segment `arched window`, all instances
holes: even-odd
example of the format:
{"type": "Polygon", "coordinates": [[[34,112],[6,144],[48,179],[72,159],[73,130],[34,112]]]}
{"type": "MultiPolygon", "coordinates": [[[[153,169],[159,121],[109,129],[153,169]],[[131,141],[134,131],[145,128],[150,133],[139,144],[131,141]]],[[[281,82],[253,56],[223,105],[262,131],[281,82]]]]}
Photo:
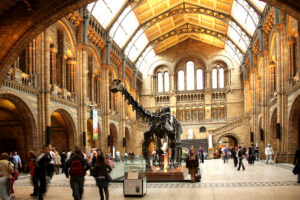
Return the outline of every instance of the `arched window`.
{"type": "Polygon", "coordinates": [[[220,68],[219,71],[219,88],[224,88],[224,68],[220,68]]]}
{"type": "Polygon", "coordinates": [[[186,63],[187,79],[187,90],[193,90],[195,89],[194,78],[194,63],[191,61],[190,61],[186,63]]]}
{"type": "Polygon", "coordinates": [[[201,69],[197,69],[196,73],[197,81],[197,90],[202,90],[203,88],[203,70],[201,69]]]}
{"type": "Polygon", "coordinates": [[[215,67],[212,71],[212,88],[215,89],[217,88],[217,70],[215,67]]]}
{"type": "Polygon", "coordinates": [[[179,91],[183,91],[184,89],[184,72],[185,71],[182,70],[178,71],[178,89],[179,91]]]}
{"type": "Polygon", "coordinates": [[[159,93],[163,92],[163,79],[162,74],[160,71],[157,75],[158,85],[158,91],[159,93]]]}
{"type": "Polygon", "coordinates": [[[164,74],[164,90],[165,92],[169,92],[169,74],[170,73],[166,72],[164,74]]]}

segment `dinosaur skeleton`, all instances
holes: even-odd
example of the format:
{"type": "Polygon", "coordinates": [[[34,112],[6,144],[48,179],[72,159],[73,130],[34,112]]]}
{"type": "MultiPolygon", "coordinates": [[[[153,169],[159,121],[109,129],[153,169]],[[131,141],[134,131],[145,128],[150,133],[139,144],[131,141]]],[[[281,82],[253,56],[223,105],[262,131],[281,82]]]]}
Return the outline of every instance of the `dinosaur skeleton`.
{"type": "Polygon", "coordinates": [[[161,147],[161,139],[167,139],[169,148],[171,149],[171,153],[170,168],[180,166],[181,157],[180,138],[182,131],[181,125],[174,115],[171,112],[169,107],[165,107],[153,113],[153,112],[146,110],[137,102],[134,99],[122,84],[120,80],[117,79],[112,81],[112,83],[109,90],[113,93],[121,92],[128,104],[132,106],[133,112],[135,109],[137,117],[148,123],[148,127],[144,135],[144,140],[142,146],[143,152],[143,156],[146,161],[146,166],[147,170],[151,170],[149,155],[149,144],[153,141],[157,141],[157,152],[160,157],[162,152],[161,147]]]}

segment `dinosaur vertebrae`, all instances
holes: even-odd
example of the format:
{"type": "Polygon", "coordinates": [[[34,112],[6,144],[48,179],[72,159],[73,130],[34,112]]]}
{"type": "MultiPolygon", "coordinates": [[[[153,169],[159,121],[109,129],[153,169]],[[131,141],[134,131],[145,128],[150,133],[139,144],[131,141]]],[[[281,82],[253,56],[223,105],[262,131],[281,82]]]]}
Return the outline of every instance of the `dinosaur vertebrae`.
{"type": "Polygon", "coordinates": [[[125,100],[128,100],[128,104],[131,105],[132,105],[132,110],[135,111],[138,118],[142,118],[143,121],[148,122],[160,121],[170,117],[170,112],[164,112],[163,110],[153,113],[150,111],[146,110],[135,101],[134,99],[124,87],[122,86],[121,90],[120,91],[123,96],[124,96],[125,100]]]}

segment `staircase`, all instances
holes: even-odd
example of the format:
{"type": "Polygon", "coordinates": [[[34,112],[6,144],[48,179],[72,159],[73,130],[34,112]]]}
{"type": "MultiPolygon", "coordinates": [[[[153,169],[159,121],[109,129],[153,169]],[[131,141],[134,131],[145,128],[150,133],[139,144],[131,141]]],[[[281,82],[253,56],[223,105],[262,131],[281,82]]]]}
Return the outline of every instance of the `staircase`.
{"type": "Polygon", "coordinates": [[[212,135],[216,136],[216,135],[229,131],[242,125],[243,125],[243,123],[246,118],[239,118],[239,119],[232,121],[222,126],[210,131],[212,135]]]}

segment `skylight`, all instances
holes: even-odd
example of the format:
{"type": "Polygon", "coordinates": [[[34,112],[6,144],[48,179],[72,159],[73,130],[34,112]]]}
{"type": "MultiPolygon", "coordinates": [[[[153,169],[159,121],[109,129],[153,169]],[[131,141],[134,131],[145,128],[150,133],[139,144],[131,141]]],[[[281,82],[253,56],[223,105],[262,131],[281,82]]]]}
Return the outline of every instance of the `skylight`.
{"type": "Polygon", "coordinates": [[[127,46],[125,50],[125,53],[133,62],[141,52],[149,42],[146,36],[143,31],[143,29],[140,29],[134,36],[127,46]]]}
{"type": "Polygon", "coordinates": [[[126,1],[127,0],[119,0],[119,2],[117,3],[113,2],[113,0],[100,0],[96,2],[89,4],[87,7],[87,8],[90,12],[94,4],[96,4],[92,14],[104,28],[108,28],[106,27],[110,24],[117,13],[119,11],[126,1]]]}
{"type": "Polygon", "coordinates": [[[138,26],[139,26],[139,22],[136,17],[130,6],[128,6],[122,13],[118,19],[115,22],[109,34],[118,45],[122,48],[126,42],[130,37],[138,26]]]}
{"type": "Polygon", "coordinates": [[[258,0],[250,0],[255,6],[257,8],[261,11],[259,12],[263,12],[264,9],[266,5],[266,3],[258,0]]]}
{"type": "Polygon", "coordinates": [[[241,26],[252,36],[254,33],[259,20],[259,17],[252,7],[244,0],[235,0],[232,7],[231,14],[234,19],[238,21],[241,26]]]}

